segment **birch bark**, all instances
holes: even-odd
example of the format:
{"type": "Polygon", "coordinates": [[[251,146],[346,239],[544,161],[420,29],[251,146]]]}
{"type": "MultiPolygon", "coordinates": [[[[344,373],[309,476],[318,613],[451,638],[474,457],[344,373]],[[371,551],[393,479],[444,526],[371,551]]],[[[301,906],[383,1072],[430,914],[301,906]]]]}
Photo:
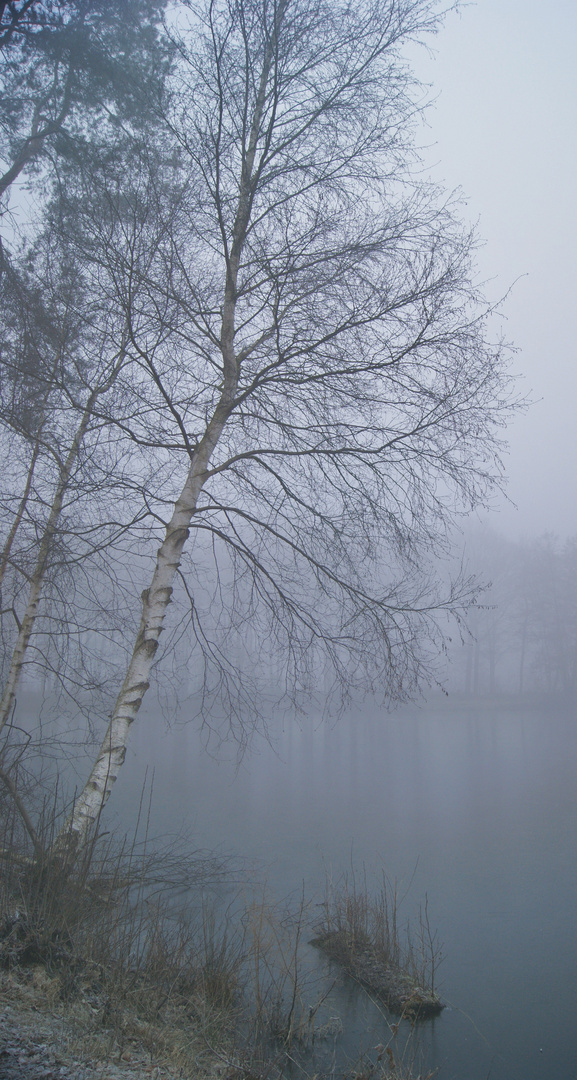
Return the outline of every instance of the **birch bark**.
{"type": "Polygon", "coordinates": [[[23,519],[30,495],[35,470],[40,450],[39,435],[35,442],[27,474],[26,482],[23,494],[0,556],[0,607],[1,605],[2,589],[7,568],[9,564],[13,545],[15,539],[23,519]]]}
{"type": "Polygon", "coordinates": [[[99,391],[94,391],[90,396],[66,458],[61,468],[58,482],[48,518],[40,543],[36,563],[30,579],[30,585],[25,612],[19,624],[18,635],[0,704],[0,732],[4,728],[10,717],[15,701],[16,693],[21,676],[26,653],[34,627],[52,543],[62,510],[64,499],[76,461],[92,416],[94,404],[99,391]]]}
{"type": "Polygon", "coordinates": [[[57,843],[67,842],[71,834],[79,841],[99,815],[108,798],[125,758],[128,735],[149,685],[150,676],[167,609],[171,599],[173,584],[189,532],[189,528],[205,478],[208,462],[227,419],[218,421],[215,414],[214,421],[194,455],[186,480],[166,529],[165,538],[158,551],[156,565],[149,588],[143,592],[141,620],[135,644],[124,681],[118,696],[112,716],[89,777],[80,795],[76,798],[72,812],[57,843]]]}
{"type": "Polygon", "coordinates": [[[9,564],[13,545],[24,516],[30,495],[36,467],[40,453],[46,418],[46,411],[50,395],[53,389],[60,359],[59,356],[50,373],[47,390],[42,403],[38,425],[23,494],[0,556],[0,608],[1,606],[2,589],[7,568],[9,564]]]}

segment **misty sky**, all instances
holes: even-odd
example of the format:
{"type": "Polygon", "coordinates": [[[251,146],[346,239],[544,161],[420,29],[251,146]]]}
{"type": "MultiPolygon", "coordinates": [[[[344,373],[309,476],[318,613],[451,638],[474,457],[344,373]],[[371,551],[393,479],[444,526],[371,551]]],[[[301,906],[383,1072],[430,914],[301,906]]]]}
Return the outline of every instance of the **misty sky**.
{"type": "Polygon", "coordinates": [[[421,78],[431,84],[436,103],[428,118],[434,176],[451,189],[460,186],[467,203],[466,212],[486,242],[478,261],[492,298],[502,295],[516,281],[505,306],[504,334],[519,347],[513,367],[523,373],[522,392],[530,392],[535,404],[509,429],[510,452],[506,465],[510,480],[508,491],[518,509],[501,502],[497,513],[491,515],[490,525],[514,538],[550,530],[563,535],[577,532],[577,333],[575,328],[577,280],[577,1],[565,0],[479,0],[448,16],[445,27],[433,42],[435,55],[430,60],[420,51],[416,67],[421,78]]]}

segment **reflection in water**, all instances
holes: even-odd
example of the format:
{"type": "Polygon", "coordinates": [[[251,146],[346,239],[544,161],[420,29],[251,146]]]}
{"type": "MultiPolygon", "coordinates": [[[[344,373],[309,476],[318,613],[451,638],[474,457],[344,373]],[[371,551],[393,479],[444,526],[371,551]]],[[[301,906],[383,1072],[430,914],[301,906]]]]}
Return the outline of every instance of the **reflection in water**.
{"type": "MultiPolygon", "coordinates": [[[[415,903],[428,893],[430,916],[444,944],[445,960],[439,974],[442,995],[451,1006],[435,1021],[419,1027],[419,1040],[429,1064],[442,1066],[440,1080],[500,1080],[564,1080],[575,1075],[574,975],[577,959],[577,880],[576,876],[577,794],[574,777],[577,746],[577,725],[572,717],[533,712],[420,710],[391,716],[367,707],[336,724],[286,723],[278,730],[275,751],[261,740],[237,768],[233,747],[225,746],[217,761],[204,751],[194,726],[165,727],[150,711],[136,730],[125,770],[112,796],[110,807],[123,815],[136,805],[146,766],[155,768],[152,831],[171,834],[184,825],[198,846],[237,852],[253,860],[278,896],[305,890],[321,901],[325,873],[340,874],[354,863],[408,883],[415,903]]],[[[350,984],[334,990],[330,1005],[344,1018],[350,1056],[379,1042],[379,1011],[350,984]]]]}

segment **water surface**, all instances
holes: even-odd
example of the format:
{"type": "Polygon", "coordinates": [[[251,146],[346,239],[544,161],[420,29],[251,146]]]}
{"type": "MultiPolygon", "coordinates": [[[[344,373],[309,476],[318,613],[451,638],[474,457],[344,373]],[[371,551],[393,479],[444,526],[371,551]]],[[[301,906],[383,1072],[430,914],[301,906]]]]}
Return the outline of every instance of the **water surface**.
{"type": "MultiPolygon", "coordinates": [[[[321,900],[326,871],[336,877],[354,864],[411,884],[409,903],[428,895],[430,915],[444,944],[445,959],[438,976],[443,997],[450,1005],[437,1020],[420,1026],[420,1039],[428,1065],[440,1067],[440,1080],[567,1080],[577,1077],[576,973],[577,967],[577,875],[575,855],[577,832],[577,718],[560,710],[439,709],[431,706],[390,716],[376,706],[364,706],[332,725],[317,718],[279,723],[274,748],[262,741],[238,764],[233,746],[224,746],[215,758],[205,751],[197,727],[175,723],[169,730],[152,707],[137,725],[125,767],[111,799],[110,809],[129,816],[137,802],[146,768],[154,768],[152,832],[173,833],[183,826],[198,846],[235,852],[253,861],[279,897],[298,891],[304,881],[306,893],[321,900]]],[[[378,1042],[379,1016],[358,990],[339,990],[333,1005],[346,1012],[344,1049],[351,1055],[378,1042]]]]}

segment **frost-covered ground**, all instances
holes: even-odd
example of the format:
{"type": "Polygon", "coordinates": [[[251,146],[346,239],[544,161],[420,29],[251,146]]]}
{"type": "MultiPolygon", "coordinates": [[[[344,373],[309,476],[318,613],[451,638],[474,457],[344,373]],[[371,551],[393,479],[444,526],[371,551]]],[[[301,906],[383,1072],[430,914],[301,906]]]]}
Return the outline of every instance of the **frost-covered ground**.
{"type": "Polygon", "coordinates": [[[93,1039],[70,1016],[65,1016],[61,1004],[50,1001],[39,985],[40,973],[32,972],[27,980],[0,972],[0,1080],[141,1080],[176,1080],[177,1073],[164,1065],[151,1059],[151,1055],[137,1045],[130,1045],[121,1050],[106,1034],[98,1040],[93,1039]]]}

